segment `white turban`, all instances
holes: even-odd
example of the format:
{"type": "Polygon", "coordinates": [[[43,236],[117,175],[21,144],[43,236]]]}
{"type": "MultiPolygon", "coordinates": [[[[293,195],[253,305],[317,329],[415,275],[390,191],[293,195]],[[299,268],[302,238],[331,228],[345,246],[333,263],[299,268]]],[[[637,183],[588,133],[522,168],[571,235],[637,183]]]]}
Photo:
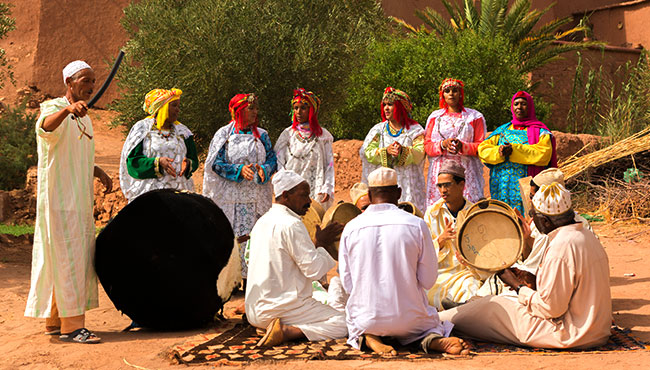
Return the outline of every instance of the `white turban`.
{"type": "Polygon", "coordinates": [[[279,197],[283,192],[291,190],[299,184],[305,181],[303,177],[293,171],[284,169],[279,171],[273,176],[272,181],[273,188],[275,197],[279,197]]]}
{"type": "Polygon", "coordinates": [[[62,72],[63,74],[63,81],[65,85],[67,78],[72,76],[76,73],[84,69],[93,69],[87,63],[81,60],[77,60],[72,62],[71,62],[64,68],[62,72]]]}
{"type": "Polygon", "coordinates": [[[533,198],[532,201],[535,210],[543,214],[553,216],[562,214],[568,211],[572,205],[570,192],[562,185],[554,181],[551,185],[542,185],[533,198]]]}

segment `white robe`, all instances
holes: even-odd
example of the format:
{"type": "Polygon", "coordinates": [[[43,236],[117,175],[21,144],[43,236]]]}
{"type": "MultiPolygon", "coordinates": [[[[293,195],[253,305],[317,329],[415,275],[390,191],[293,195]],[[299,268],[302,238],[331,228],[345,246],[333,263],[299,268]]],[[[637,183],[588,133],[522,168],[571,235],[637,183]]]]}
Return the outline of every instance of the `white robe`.
{"type": "Polygon", "coordinates": [[[321,136],[307,139],[301,138],[298,132],[291,127],[287,127],[280,135],[275,145],[278,163],[278,169],[283,169],[291,170],[302,176],[310,184],[310,197],[313,199],[319,199],[318,194],[328,194],[330,197],[329,201],[321,204],[326,210],[333,202],[335,183],[335,176],[332,147],[333,141],[332,135],[324,128],[321,136]]]}
{"type": "Polygon", "coordinates": [[[325,305],[312,297],[312,282],[319,280],[337,264],[324,248],[315,248],[300,217],[286,206],[274,203],[270,210],[259,219],[251,232],[249,270],[245,300],[247,320],[255,327],[266,328],[273,319],[280,318],[282,324],[298,327],[310,341],[341,338],[347,334],[344,312],[334,308],[333,303],[341,301],[334,296],[331,305],[325,305]]]}
{"type": "Polygon", "coordinates": [[[349,336],[348,343],[355,348],[359,349],[359,338],[363,333],[395,337],[403,344],[411,343],[432,333],[448,336],[454,325],[440,321],[436,309],[429,305],[425,291],[433,286],[437,277],[437,255],[426,223],[421,219],[401,210],[392,204],[376,204],[368,207],[364,213],[351,220],[346,226],[341,237],[339,253],[339,268],[343,287],[349,295],[346,307],[347,321],[349,336]]]}
{"type": "Polygon", "coordinates": [[[133,125],[126,139],[121,153],[119,174],[120,178],[120,186],[129,203],[138,196],[149,191],[157,189],[170,189],[194,191],[193,179],[182,176],[173,177],[165,172],[158,177],[146,179],[137,179],[128,174],[127,159],[130,153],[139,143],[143,142],[143,154],[148,157],[168,157],[173,159],[176,172],[180,172],[183,161],[188,153],[184,140],[193,135],[184,124],[173,125],[171,134],[169,138],[165,138],[156,130],[152,128],[155,123],[154,118],[146,118],[133,125]]]}
{"type": "Polygon", "coordinates": [[[60,317],[82,316],[87,310],[98,306],[97,280],[93,265],[95,242],[95,228],[93,216],[93,199],[94,141],[81,133],[84,125],[86,134],[93,136],[92,122],[88,115],[75,121],[70,114],[54,131],[46,132],[41,126],[46,118],[71,104],[64,97],[42,102],[41,113],[36,125],[38,160],[37,211],[32,258],[31,285],[24,316],[43,318],[51,317],[53,290],[60,317]]]}

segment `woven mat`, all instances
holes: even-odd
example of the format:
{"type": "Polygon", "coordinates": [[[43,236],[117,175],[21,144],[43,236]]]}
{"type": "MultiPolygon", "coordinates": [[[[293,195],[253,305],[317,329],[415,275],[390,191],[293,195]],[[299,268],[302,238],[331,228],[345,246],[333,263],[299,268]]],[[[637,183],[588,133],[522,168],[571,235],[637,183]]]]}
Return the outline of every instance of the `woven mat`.
{"type": "MultiPolygon", "coordinates": [[[[369,351],[358,351],[346,344],[346,339],[333,340],[317,342],[295,342],[280,346],[269,348],[255,348],[256,344],[261,337],[256,333],[256,329],[247,323],[239,322],[228,330],[218,333],[198,336],[184,344],[173,348],[172,355],[179,363],[190,364],[200,364],[205,363],[234,365],[260,361],[319,360],[358,360],[362,359],[379,360],[404,360],[409,361],[431,359],[440,359],[448,356],[438,353],[426,354],[418,346],[402,347],[395,345],[399,355],[392,357],[380,356],[369,351]]],[[[529,354],[556,355],[568,353],[586,353],[620,351],[646,350],[650,347],[633,337],[628,330],[613,326],[609,341],[604,346],[588,350],[553,350],[534,348],[526,348],[508,345],[481,342],[470,340],[466,340],[470,345],[471,354],[485,355],[498,354],[529,354]]]]}

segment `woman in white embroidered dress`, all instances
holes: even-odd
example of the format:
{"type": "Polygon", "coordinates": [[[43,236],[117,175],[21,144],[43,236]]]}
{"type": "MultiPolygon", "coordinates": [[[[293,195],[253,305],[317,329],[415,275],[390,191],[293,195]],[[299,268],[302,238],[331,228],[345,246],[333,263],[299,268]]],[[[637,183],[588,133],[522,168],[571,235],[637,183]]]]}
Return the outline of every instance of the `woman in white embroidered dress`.
{"type": "Polygon", "coordinates": [[[412,107],[411,100],[405,92],[388,86],[384,92],[381,104],[381,116],[383,121],[372,127],[365,139],[360,151],[363,166],[362,175],[362,182],[367,183],[368,174],[381,166],[392,168],[396,170],[398,177],[398,184],[402,191],[400,202],[411,202],[420,210],[425,210],[425,198],[424,194],[425,184],[423,172],[424,146],[424,130],[420,124],[409,117],[412,107]]]}
{"type": "Polygon", "coordinates": [[[130,202],[140,195],[154,189],[172,189],[194,191],[194,186],[191,176],[198,167],[197,153],[192,132],[184,125],[177,121],[180,110],[180,96],[183,92],[178,89],[165,90],[161,89],[155,89],[146,94],[143,109],[151,115],[136,123],[131,129],[125,141],[120,158],[120,182],[121,188],[126,198],[130,202]]]}
{"type": "Polygon", "coordinates": [[[292,108],[292,125],[284,130],[279,137],[275,146],[279,169],[291,170],[302,176],[310,184],[310,197],[320,203],[326,210],[333,202],[335,178],[332,147],[333,137],[327,130],[319,125],[317,114],[321,103],[319,98],[312,92],[300,88],[295,91],[291,102],[292,108]]]}
{"type": "Polygon", "coordinates": [[[247,278],[246,245],[251,231],[256,221],[271,207],[272,197],[272,188],[269,180],[276,171],[277,167],[276,155],[274,151],[267,131],[257,127],[258,121],[258,110],[257,99],[254,94],[237,94],[230,100],[229,107],[232,118],[231,122],[217,131],[211,142],[206,160],[204,172],[203,194],[213,200],[222,210],[229,219],[238,242],[242,266],[242,278],[247,278]]]}
{"type": "Polygon", "coordinates": [[[429,159],[429,166],[427,184],[427,207],[432,205],[441,198],[436,186],[441,164],[446,160],[453,160],[461,164],[466,169],[466,179],[464,193],[464,197],[473,203],[484,197],[483,165],[477,154],[478,145],[485,139],[486,125],[483,115],[476,110],[464,107],[464,83],[459,80],[448,78],[443,81],[439,90],[440,97],[439,104],[441,109],[434,111],[427,120],[424,147],[429,159]]]}

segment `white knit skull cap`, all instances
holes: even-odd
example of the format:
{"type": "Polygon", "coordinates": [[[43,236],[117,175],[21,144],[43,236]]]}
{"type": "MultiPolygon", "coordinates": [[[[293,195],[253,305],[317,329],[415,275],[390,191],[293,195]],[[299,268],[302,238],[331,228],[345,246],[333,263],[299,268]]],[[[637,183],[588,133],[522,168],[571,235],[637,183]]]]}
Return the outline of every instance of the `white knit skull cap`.
{"type": "Polygon", "coordinates": [[[63,76],[63,81],[65,85],[67,78],[71,77],[72,76],[76,73],[84,69],[93,69],[87,63],[81,60],[76,60],[72,62],[71,62],[67,65],[64,68],[62,72],[63,76]]]}
{"type": "Polygon", "coordinates": [[[279,171],[273,176],[272,181],[273,189],[275,197],[279,197],[283,192],[291,190],[299,184],[305,181],[303,177],[293,171],[284,169],[279,171]]]}

